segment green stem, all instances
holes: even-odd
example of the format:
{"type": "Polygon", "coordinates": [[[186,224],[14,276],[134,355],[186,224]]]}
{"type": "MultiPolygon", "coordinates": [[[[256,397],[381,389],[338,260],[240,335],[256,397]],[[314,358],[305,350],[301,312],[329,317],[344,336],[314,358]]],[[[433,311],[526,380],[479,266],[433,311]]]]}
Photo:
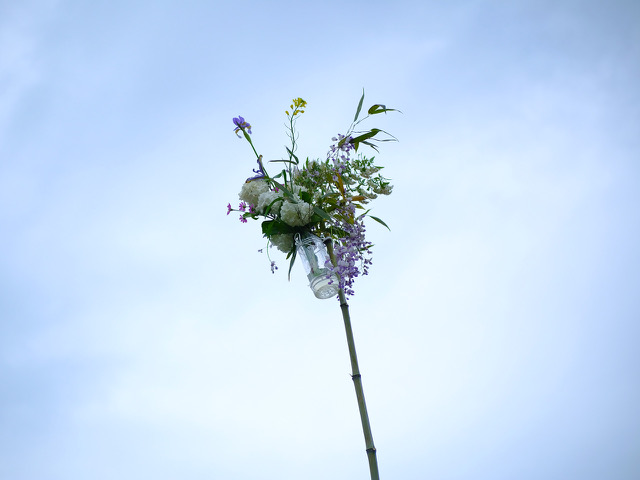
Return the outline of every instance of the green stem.
{"type": "MultiPolygon", "coordinates": [[[[341,288],[338,294],[345,328],[352,369],[352,379],[354,383],[361,420],[365,441],[370,471],[371,480],[379,480],[379,476],[376,453],[366,406],[361,376],[359,369],[349,311],[349,307],[344,293],[341,288]]],[[[334,266],[337,264],[331,239],[325,241],[329,255],[334,266]]]]}
{"type": "Polygon", "coordinates": [[[245,138],[249,143],[257,158],[259,158],[260,157],[256,150],[250,137],[243,127],[242,132],[245,138]]]}

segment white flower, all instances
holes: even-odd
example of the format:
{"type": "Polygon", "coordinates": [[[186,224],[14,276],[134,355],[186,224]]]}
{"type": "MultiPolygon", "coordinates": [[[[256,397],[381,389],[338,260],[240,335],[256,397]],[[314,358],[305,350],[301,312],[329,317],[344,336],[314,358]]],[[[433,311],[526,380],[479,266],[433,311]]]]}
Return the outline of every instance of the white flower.
{"type": "Polygon", "coordinates": [[[240,200],[244,201],[252,205],[257,205],[259,200],[259,196],[263,193],[269,191],[269,186],[268,182],[262,179],[258,179],[243,184],[241,191],[239,195],[240,200]]]}
{"type": "Polygon", "coordinates": [[[272,235],[269,239],[272,245],[276,246],[279,250],[285,253],[289,253],[292,249],[294,244],[293,234],[279,234],[277,235],[272,235]]]}
{"type": "Polygon", "coordinates": [[[392,193],[393,185],[387,184],[387,185],[374,189],[375,192],[382,195],[389,195],[392,193]]]}
{"type": "Polygon", "coordinates": [[[282,202],[282,197],[280,194],[270,190],[261,194],[260,194],[257,205],[257,210],[262,213],[270,204],[271,206],[269,213],[277,215],[279,213],[282,202]],[[276,201],[275,200],[279,199],[281,201],[276,201]],[[275,202],[271,205],[274,200],[275,202]]]}
{"type": "Polygon", "coordinates": [[[370,178],[372,175],[376,173],[382,169],[382,167],[374,166],[366,168],[365,168],[361,170],[361,173],[362,177],[366,178],[370,178]]]}
{"type": "Polygon", "coordinates": [[[280,210],[282,220],[287,224],[291,226],[304,226],[309,222],[313,213],[313,206],[303,201],[299,201],[295,204],[288,201],[285,201],[280,210]]]}

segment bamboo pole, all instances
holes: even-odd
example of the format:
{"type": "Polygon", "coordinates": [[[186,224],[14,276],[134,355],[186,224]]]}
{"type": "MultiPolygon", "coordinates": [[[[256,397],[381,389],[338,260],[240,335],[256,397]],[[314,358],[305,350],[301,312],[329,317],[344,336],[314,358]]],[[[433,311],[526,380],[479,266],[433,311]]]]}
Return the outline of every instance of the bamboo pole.
{"type": "MultiPolygon", "coordinates": [[[[344,292],[340,289],[338,295],[346,332],[348,346],[352,370],[352,379],[354,384],[361,420],[365,441],[366,449],[369,465],[371,480],[379,480],[379,475],[377,461],[376,450],[373,440],[370,423],[368,416],[360,372],[356,353],[355,344],[349,313],[349,307],[344,292]]],[[[324,240],[329,254],[334,267],[336,264],[336,260],[331,239],[324,240]]]]}

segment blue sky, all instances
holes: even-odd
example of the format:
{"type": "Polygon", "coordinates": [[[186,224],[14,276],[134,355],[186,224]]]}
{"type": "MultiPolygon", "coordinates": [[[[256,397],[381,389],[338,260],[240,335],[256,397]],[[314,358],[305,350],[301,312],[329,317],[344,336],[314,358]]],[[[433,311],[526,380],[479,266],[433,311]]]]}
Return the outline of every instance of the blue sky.
{"type": "Polygon", "coordinates": [[[370,123],[394,134],[400,142],[385,144],[377,157],[396,188],[372,207],[391,227],[390,233],[373,222],[367,233],[376,246],[370,275],[357,281],[351,312],[382,479],[634,479],[640,477],[640,299],[640,194],[640,6],[626,1],[294,2],[98,2],[29,0],[0,3],[0,477],[10,479],[342,479],[369,478],[338,302],[315,300],[298,265],[287,282],[284,259],[273,256],[282,268],[272,276],[257,222],[243,225],[225,212],[254,166],[250,147],[233,135],[231,118],[241,114],[252,123],[256,148],[269,159],[285,154],[284,109],[299,95],[310,104],[299,123],[301,156],[323,157],[334,135],[347,129],[363,87],[366,104],[383,103],[403,111],[370,123]]]}

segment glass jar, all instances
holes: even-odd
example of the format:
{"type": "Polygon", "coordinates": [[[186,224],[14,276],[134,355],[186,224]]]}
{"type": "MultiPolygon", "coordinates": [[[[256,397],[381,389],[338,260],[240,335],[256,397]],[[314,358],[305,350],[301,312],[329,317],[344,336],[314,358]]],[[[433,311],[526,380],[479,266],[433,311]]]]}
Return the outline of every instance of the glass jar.
{"type": "Polygon", "coordinates": [[[295,235],[295,242],[297,251],[297,255],[301,260],[310,283],[310,287],[317,298],[324,299],[338,295],[339,286],[339,282],[336,274],[331,272],[325,265],[330,261],[326,247],[321,239],[317,236],[309,232],[305,232],[295,235]]]}

